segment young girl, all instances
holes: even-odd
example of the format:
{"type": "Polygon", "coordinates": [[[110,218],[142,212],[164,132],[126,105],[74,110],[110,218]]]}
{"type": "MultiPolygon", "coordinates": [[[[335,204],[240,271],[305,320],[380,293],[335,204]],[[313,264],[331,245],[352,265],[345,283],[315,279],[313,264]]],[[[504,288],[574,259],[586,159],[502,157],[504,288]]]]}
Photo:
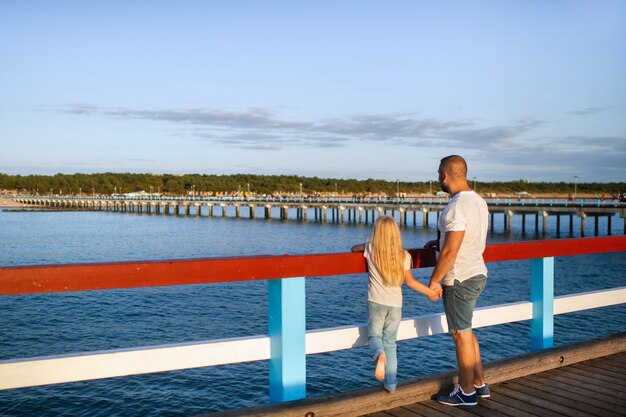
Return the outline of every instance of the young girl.
{"type": "Polygon", "coordinates": [[[353,253],[363,251],[367,262],[369,275],[368,290],[368,299],[369,315],[368,322],[369,344],[373,352],[376,363],[374,377],[383,383],[385,389],[391,393],[395,392],[397,384],[397,365],[396,342],[397,333],[401,318],[402,300],[402,292],[401,287],[405,280],[409,287],[428,296],[434,302],[441,295],[415,279],[410,271],[412,263],[410,254],[403,249],[400,231],[394,219],[389,216],[382,216],[376,221],[369,243],[356,245],[352,249],[353,253]]]}

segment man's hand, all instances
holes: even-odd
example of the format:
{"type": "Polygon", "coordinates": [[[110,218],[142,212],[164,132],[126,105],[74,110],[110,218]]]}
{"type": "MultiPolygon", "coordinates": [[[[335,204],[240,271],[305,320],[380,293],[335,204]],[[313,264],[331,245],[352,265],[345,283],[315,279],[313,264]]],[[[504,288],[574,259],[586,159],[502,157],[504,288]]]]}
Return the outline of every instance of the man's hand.
{"type": "Polygon", "coordinates": [[[439,282],[435,282],[431,280],[429,284],[429,288],[434,291],[438,294],[438,297],[437,298],[441,297],[443,290],[441,285],[439,282]]]}
{"type": "Polygon", "coordinates": [[[440,297],[441,299],[442,293],[442,289],[435,290],[431,288],[432,292],[433,290],[433,295],[428,296],[429,300],[433,302],[435,302],[439,300],[440,297]]]}

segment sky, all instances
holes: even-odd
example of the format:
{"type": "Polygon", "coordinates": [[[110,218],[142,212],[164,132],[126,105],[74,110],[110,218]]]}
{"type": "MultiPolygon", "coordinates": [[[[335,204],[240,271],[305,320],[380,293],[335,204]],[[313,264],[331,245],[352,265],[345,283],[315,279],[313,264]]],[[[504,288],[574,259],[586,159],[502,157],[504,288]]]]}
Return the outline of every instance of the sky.
{"type": "Polygon", "coordinates": [[[440,158],[457,153],[468,161],[468,177],[483,181],[505,181],[523,179],[530,181],[599,182],[626,181],[626,1],[507,0],[499,1],[184,1],[64,1],[0,0],[0,172],[25,175],[37,174],[113,172],[296,175],[320,177],[420,181],[435,179],[440,158]]]}

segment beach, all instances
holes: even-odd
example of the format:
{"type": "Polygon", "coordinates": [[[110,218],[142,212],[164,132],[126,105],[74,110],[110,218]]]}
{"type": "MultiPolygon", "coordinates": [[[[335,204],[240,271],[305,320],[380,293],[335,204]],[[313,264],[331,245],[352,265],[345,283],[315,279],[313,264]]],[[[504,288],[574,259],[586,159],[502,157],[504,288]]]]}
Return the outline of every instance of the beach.
{"type": "Polygon", "coordinates": [[[0,208],[15,207],[23,207],[26,205],[17,202],[10,198],[4,197],[0,197],[0,208]]]}

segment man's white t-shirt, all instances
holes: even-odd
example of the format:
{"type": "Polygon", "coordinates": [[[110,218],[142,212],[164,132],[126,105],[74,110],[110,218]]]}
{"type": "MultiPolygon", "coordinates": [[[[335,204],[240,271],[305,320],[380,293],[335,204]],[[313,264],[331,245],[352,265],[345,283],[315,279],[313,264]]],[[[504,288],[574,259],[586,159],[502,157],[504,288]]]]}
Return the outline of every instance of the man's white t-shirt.
{"type": "MultiPolygon", "coordinates": [[[[369,278],[368,283],[368,301],[387,306],[396,307],[402,307],[402,287],[385,286],[382,275],[371,256],[371,249],[369,241],[365,246],[364,256],[366,259],[368,267],[369,278]]],[[[411,255],[405,250],[404,269],[405,271],[411,269],[412,261],[411,255]]]]}
{"type": "Polygon", "coordinates": [[[473,191],[461,191],[453,196],[441,214],[438,224],[438,228],[440,232],[440,248],[444,248],[445,236],[446,232],[453,231],[465,231],[462,243],[453,266],[448,272],[441,283],[445,285],[454,285],[455,279],[461,282],[480,274],[487,276],[487,269],[482,256],[485,248],[488,229],[488,222],[489,214],[486,202],[477,194],[473,191]]]}

